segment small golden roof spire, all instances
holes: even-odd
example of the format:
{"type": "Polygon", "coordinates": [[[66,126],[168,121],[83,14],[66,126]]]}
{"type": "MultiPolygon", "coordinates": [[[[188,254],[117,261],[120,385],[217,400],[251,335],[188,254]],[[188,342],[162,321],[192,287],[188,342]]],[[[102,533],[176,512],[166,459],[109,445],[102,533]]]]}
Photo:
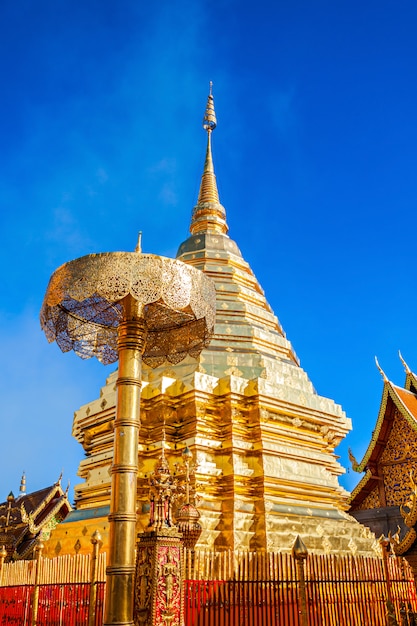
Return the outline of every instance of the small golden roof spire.
{"type": "Polygon", "coordinates": [[[192,235],[202,232],[214,232],[222,234],[226,234],[228,230],[226,219],[225,209],[220,203],[213,163],[211,144],[211,137],[212,131],[217,127],[217,121],[214,106],[214,99],[212,93],[212,82],[210,82],[210,89],[203,121],[203,127],[207,134],[207,147],[204,167],[197,204],[194,208],[190,229],[192,235]]]}
{"type": "Polygon", "coordinates": [[[22,494],[26,493],[26,478],[25,473],[24,471],[21,478],[20,489],[20,494],[22,494]]]}

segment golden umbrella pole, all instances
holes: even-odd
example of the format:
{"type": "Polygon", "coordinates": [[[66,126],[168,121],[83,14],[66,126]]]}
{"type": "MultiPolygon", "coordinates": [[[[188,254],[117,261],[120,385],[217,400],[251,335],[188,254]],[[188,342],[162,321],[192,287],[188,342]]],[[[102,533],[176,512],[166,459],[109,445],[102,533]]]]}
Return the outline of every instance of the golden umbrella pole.
{"type": "Polygon", "coordinates": [[[118,338],[119,370],[118,369],[116,416],[114,424],[114,456],[112,470],[112,483],[109,522],[109,564],[107,568],[107,577],[106,594],[108,599],[104,624],[130,623],[133,612],[133,598],[135,563],[137,474],[138,466],[138,443],[140,418],[141,365],[146,329],[141,313],[141,306],[131,296],[127,296],[123,303],[124,321],[119,325],[118,338]]]}
{"type": "Polygon", "coordinates": [[[114,363],[119,359],[119,374],[117,382],[117,404],[115,424],[110,514],[109,561],[107,572],[105,625],[133,626],[133,611],[138,453],[139,416],[142,360],[151,367],[157,367],[165,362],[178,363],[188,355],[195,358],[209,342],[214,327],[215,313],[215,291],[213,282],[201,272],[176,260],[142,253],[138,250],[133,253],[120,252],[91,255],[69,262],[57,269],[51,277],[41,310],[41,324],[49,342],[56,341],[63,352],[73,350],[82,358],[96,357],[105,364],[114,363]]]}

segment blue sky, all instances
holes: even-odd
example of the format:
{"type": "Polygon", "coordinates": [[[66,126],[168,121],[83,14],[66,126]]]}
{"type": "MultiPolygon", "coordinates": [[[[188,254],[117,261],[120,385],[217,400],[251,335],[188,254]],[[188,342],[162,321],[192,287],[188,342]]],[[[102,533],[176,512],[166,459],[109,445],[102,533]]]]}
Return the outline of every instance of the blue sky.
{"type": "MultiPolygon", "coordinates": [[[[76,472],[84,451],[71,437],[73,411],[96,396],[111,370],[92,360],[85,362],[48,344],[39,326],[38,315],[50,275],[61,263],[92,252],[134,249],[139,229],[143,231],[143,250],[172,257],[187,234],[192,207],[196,202],[205,153],[205,137],[201,125],[210,79],[213,83],[218,125],[212,141],[220,198],[226,208],[230,232],[257,276],[317,391],[341,404],[353,422],[353,431],[339,449],[342,464],[347,467],[347,445],[360,459],[366,449],[378,412],[383,383],[374,363],[375,354],[391,380],[402,385],[405,376],[398,355],[399,348],[412,369],[417,370],[415,239],[417,223],[417,38],[417,6],[413,0],[373,2],[283,1],[187,1],[144,3],[135,0],[71,2],[66,0],[4,2],[0,5],[0,74],[3,80],[0,101],[0,199],[2,282],[0,302],[2,472],[0,476],[0,501],[17,489],[24,469],[30,492],[52,483],[63,469],[65,482],[77,483],[76,472]]],[[[351,489],[360,477],[349,472],[341,482],[351,489]]]]}

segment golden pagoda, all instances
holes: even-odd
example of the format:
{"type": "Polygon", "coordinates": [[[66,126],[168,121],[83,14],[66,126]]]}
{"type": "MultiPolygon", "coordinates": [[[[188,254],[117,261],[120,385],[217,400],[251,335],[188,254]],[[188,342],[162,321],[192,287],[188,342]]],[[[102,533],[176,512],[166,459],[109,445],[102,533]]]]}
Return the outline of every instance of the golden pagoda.
{"type": "MultiPolygon", "coordinates": [[[[180,363],[152,368],[144,366],[141,405],[138,488],[138,532],[145,530],[149,520],[149,478],[164,446],[165,457],[172,468],[181,462],[182,451],[187,447],[193,453],[196,465],[192,485],[201,515],[200,522],[203,530],[196,548],[259,550],[291,550],[295,538],[300,535],[310,551],[366,554],[372,549],[373,535],[346,513],[349,495],[337,481],[343,471],[334,450],[351,428],[351,422],[338,404],[317,394],[269,304],[260,285],[236,244],[229,236],[225,208],[220,203],[212,157],[212,134],[217,125],[211,88],[202,125],[207,133],[207,151],[198,199],[192,214],[189,238],[180,245],[176,258],[203,271],[215,281],[217,296],[217,313],[214,338],[197,360],[189,357],[180,363]]],[[[51,556],[60,552],[71,552],[81,543],[81,551],[90,552],[89,540],[93,531],[99,528],[105,547],[107,540],[117,372],[109,376],[97,399],[80,408],[74,415],[73,434],[84,448],[85,457],[80,463],[78,473],[83,482],[75,486],[75,511],[56,529],[46,547],[45,554],[51,556]]]]}

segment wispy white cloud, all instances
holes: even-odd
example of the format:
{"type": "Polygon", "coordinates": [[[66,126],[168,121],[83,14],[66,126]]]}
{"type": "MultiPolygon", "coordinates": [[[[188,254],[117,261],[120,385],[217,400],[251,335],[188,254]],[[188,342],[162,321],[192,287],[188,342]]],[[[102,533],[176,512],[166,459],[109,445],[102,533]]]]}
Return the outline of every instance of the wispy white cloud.
{"type": "Polygon", "coordinates": [[[45,240],[59,245],[59,246],[67,249],[69,257],[77,254],[85,248],[90,245],[90,238],[86,235],[84,226],[80,222],[76,213],[63,205],[56,207],[53,211],[50,228],[45,231],[44,236],[45,240]]]}

